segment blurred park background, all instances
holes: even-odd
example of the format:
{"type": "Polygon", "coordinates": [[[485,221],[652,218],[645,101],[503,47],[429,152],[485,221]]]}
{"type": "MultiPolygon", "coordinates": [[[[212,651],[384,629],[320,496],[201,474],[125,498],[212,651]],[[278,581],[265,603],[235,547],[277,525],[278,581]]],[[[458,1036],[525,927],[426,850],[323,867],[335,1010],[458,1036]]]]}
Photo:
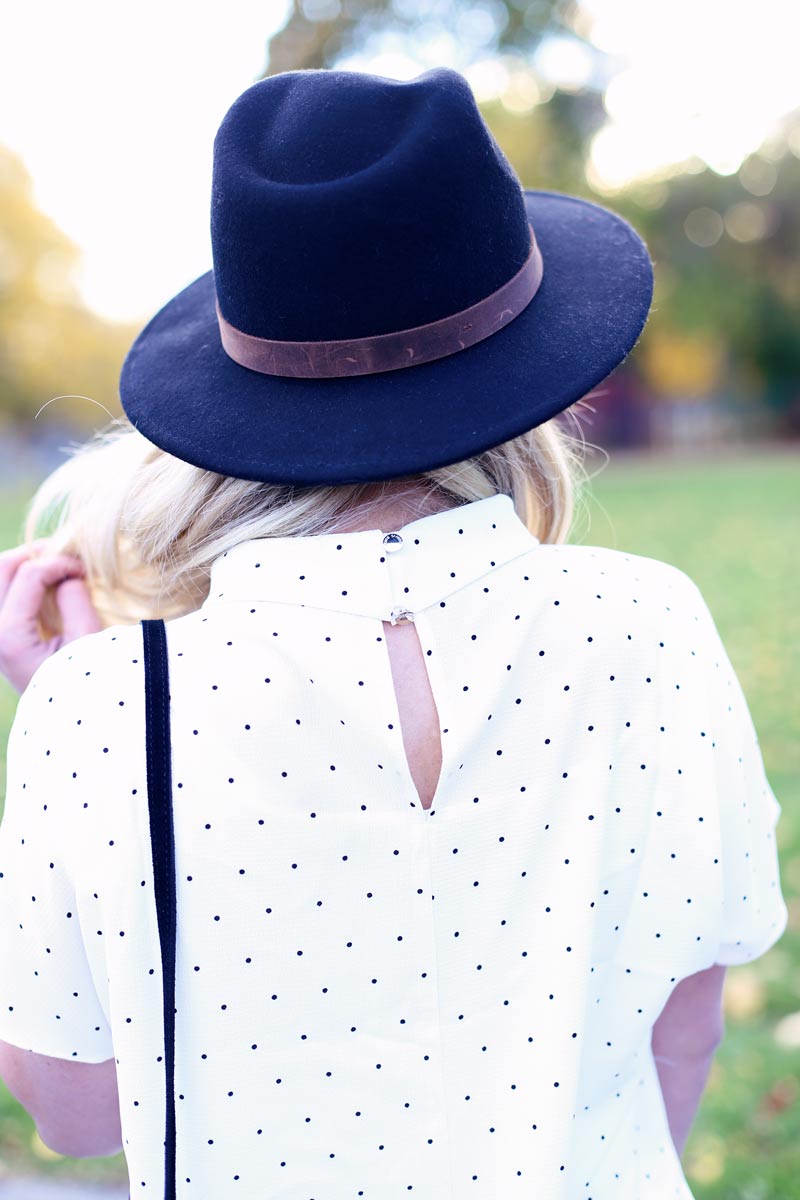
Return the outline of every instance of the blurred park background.
{"type": "MultiPolygon", "coordinates": [[[[683,1160],[697,1200],[792,1200],[800,1195],[800,715],[795,682],[800,666],[798,535],[800,416],[800,74],[796,67],[800,9],[786,0],[472,0],[228,0],[223,19],[202,6],[141,0],[134,22],[107,5],[80,0],[66,7],[49,1],[19,14],[18,34],[0,46],[0,549],[18,541],[26,500],[69,445],[120,414],[115,385],[123,355],[145,318],[210,265],[207,225],[212,135],[235,96],[263,73],[334,66],[407,79],[433,66],[452,66],[466,73],[492,131],[527,187],[564,191],[606,204],[626,216],[647,239],[656,266],[656,298],[646,333],[626,364],[577,410],[584,435],[598,450],[588,460],[593,477],[572,538],[667,560],[691,574],[705,595],[749,699],[770,779],[783,808],[778,840],[791,927],[779,945],[756,963],[728,971],[725,998],[728,1029],[683,1160]]],[[[28,1118],[0,1088],[0,1178],[37,1172],[77,1180],[124,1180],[122,1158],[81,1162],[60,1158],[41,1145],[28,1118]]],[[[0,689],[0,748],[15,708],[11,691],[0,689]]]]}

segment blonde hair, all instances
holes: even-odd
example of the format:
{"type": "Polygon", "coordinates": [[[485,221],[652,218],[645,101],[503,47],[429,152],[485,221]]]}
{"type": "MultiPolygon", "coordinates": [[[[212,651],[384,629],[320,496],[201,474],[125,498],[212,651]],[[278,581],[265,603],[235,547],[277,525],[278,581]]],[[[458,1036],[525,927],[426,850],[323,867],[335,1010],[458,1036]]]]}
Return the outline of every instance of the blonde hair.
{"type": "MultiPolygon", "coordinates": [[[[301,488],[232,478],[187,464],[150,443],[126,421],[115,421],[80,448],[43,483],[32,500],[26,524],[27,540],[49,535],[53,550],[77,555],[84,563],[93,602],[105,624],[135,622],[144,617],[174,617],[197,609],[207,596],[212,561],[246,539],[314,535],[333,531],[391,497],[417,499],[422,514],[431,497],[441,509],[503,493],[511,495],[518,516],[541,542],[564,542],[569,534],[585,443],[552,421],[466,460],[398,480],[301,488]]],[[[43,615],[43,627],[59,627],[54,607],[43,615]]]]}

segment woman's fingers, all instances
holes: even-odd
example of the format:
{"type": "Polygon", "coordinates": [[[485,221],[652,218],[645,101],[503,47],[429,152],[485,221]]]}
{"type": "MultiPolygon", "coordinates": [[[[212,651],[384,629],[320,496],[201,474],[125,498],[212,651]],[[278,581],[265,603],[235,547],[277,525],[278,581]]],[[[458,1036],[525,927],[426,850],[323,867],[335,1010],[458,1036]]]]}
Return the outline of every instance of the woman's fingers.
{"type": "Polygon", "coordinates": [[[31,555],[31,549],[27,546],[22,546],[0,553],[0,607],[4,603],[5,596],[17,570],[31,555]]]}
{"type": "MultiPolygon", "coordinates": [[[[21,561],[13,555],[6,556],[6,567],[12,561],[15,565],[0,605],[0,671],[18,691],[22,692],[41,663],[69,638],[63,637],[43,641],[38,617],[48,588],[61,586],[68,580],[79,580],[83,574],[83,565],[77,558],[67,555],[49,555],[45,553],[38,556],[25,558],[21,561]]],[[[65,600],[71,617],[75,617],[80,627],[88,618],[83,604],[77,599],[68,595],[65,600]]]]}
{"type": "Polygon", "coordinates": [[[36,540],[31,543],[0,552],[0,609],[3,604],[8,590],[16,572],[22,563],[40,553],[47,546],[47,539],[42,538],[36,540]]]}
{"type": "Polygon", "coordinates": [[[29,557],[18,565],[8,586],[0,611],[0,626],[19,630],[24,627],[35,628],[37,619],[47,589],[69,578],[83,576],[83,564],[76,558],[64,554],[29,557]]]}
{"type": "Polygon", "coordinates": [[[103,627],[97,612],[92,604],[89,591],[83,579],[77,577],[68,579],[57,586],[55,593],[56,602],[62,621],[62,635],[60,641],[64,644],[84,635],[99,631],[103,627]]]}

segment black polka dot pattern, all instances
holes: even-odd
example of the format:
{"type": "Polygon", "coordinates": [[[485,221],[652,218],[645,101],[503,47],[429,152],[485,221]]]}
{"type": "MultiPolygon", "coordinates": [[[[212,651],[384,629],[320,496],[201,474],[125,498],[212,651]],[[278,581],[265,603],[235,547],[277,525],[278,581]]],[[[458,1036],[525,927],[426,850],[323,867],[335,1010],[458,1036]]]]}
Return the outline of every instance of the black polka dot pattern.
{"type": "MultiPolygon", "coordinates": [[[[715,963],[748,962],[773,945],[786,924],[773,835],[780,810],[766,780],[748,709],[707,608],[691,580],[665,564],[596,547],[540,546],[519,521],[508,496],[497,496],[410,523],[388,544],[382,531],[245,542],[214,563],[208,600],[198,612],[169,623],[178,909],[176,1087],[179,1197],[419,1198],[647,1200],[689,1196],[670,1138],[649,1046],[652,1026],[677,980],[715,963]],[[383,624],[400,608],[413,613],[440,718],[444,765],[432,805],[423,809],[407,765],[383,624]]],[[[140,629],[119,626],[68,645],[42,667],[20,702],[9,749],[8,800],[0,837],[0,1038],[47,1055],[90,1062],[116,1057],[131,1194],[159,1195],[164,1135],[160,964],[147,824],[140,629]]]]}

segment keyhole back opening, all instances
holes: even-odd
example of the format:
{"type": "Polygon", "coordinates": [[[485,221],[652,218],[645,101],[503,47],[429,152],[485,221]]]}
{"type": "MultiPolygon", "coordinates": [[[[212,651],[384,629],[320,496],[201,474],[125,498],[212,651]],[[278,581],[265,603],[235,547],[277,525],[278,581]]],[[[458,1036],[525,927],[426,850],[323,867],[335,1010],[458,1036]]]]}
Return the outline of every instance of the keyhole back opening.
{"type": "Polygon", "coordinates": [[[402,734],[403,743],[408,769],[422,807],[427,810],[431,807],[441,773],[443,756],[439,716],[429,678],[424,655],[417,630],[412,622],[395,625],[383,622],[402,734]]]}

